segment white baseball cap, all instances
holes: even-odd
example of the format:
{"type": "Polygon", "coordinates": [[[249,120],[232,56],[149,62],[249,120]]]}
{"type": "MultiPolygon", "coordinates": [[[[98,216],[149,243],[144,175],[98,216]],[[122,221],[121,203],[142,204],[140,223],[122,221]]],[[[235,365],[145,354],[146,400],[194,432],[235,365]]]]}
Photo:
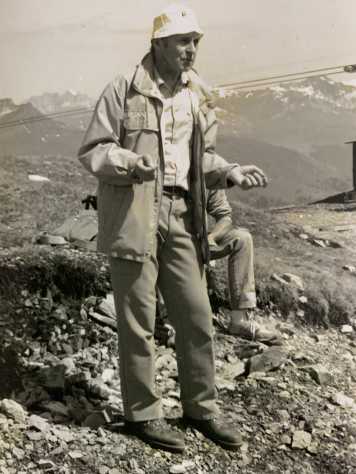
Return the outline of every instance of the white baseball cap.
{"type": "Polygon", "coordinates": [[[152,39],[162,38],[178,34],[196,33],[202,36],[203,32],[199,25],[193,10],[180,4],[172,4],[164,9],[161,14],[155,17],[153,23],[152,39]]]}

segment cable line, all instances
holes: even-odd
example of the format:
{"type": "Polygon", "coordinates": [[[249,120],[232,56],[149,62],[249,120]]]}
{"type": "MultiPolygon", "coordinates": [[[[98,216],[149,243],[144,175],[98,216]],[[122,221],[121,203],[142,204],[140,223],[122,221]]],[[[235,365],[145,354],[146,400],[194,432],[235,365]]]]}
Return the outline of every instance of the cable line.
{"type": "MultiPolygon", "coordinates": [[[[276,84],[281,84],[299,81],[299,80],[303,80],[307,78],[319,77],[323,77],[325,75],[323,74],[318,75],[316,73],[315,75],[306,76],[298,78],[288,79],[284,80],[280,80],[268,81],[254,85],[255,84],[245,84],[247,85],[225,87],[228,91],[229,89],[234,90],[241,90],[252,89],[254,88],[268,86],[276,84]]],[[[344,74],[344,71],[340,71],[332,73],[333,75],[340,74],[344,74]]],[[[215,87],[214,90],[218,90],[225,89],[221,87],[215,87]]]]}
{"type": "Polygon", "coordinates": [[[36,122],[44,120],[48,120],[53,118],[57,118],[73,116],[91,112],[95,109],[91,108],[82,108],[80,109],[74,109],[67,111],[59,112],[48,114],[43,114],[39,116],[31,116],[23,119],[10,121],[8,122],[0,123],[0,129],[20,125],[24,125],[28,123],[36,122]]]}
{"type": "Polygon", "coordinates": [[[356,68],[351,71],[344,69],[355,65],[346,66],[342,66],[338,66],[321,68],[300,72],[292,73],[288,73],[280,75],[275,75],[263,78],[253,79],[242,81],[235,82],[231,83],[226,83],[216,86],[216,88],[228,88],[237,86],[245,84],[257,83],[271,80],[287,78],[295,76],[310,75],[317,73],[324,73],[319,75],[337,74],[341,72],[356,72],[356,68]],[[342,71],[337,70],[342,69],[342,71]]]}
{"type": "MultiPolygon", "coordinates": [[[[302,80],[307,78],[316,77],[321,77],[327,75],[334,75],[344,73],[351,73],[356,72],[356,64],[347,65],[319,68],[300,72],[269,76],[267,77],[221,84],[214,87],[214,91],[225,89],[238,90],[253,89],[259,87],[267,87],[275,84],[288,83],[302,80]]],[[[91,107],[89,108],[84,108],[72,109],[67,111],[50,113],[37,116],[28,117],[23,119],[0,123],[0,130],[17,126],[25,125],[29,123],[38,122],[55,118],[68,117],[90,113],[95,109],[91,107]]]]}

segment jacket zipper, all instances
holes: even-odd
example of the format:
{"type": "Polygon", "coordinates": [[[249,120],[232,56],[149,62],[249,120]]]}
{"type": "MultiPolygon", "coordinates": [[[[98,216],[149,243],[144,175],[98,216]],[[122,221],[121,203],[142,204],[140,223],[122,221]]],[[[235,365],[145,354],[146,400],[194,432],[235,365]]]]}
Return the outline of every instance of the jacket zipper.
{"type": "MultiPolygon", "coordinates": [[[[201,212],[202,224],[202,234],[200,239],[200,245],[202,253],[203,261],[204,263],[208,263],[210,257],[209,252],[209,248],[207,244],[207,238],[206,215],[206,196],[205,191],[204,180],[205,180],[203,171],[202,154],[201,152],[203,147],[202,146],[200,150],[197,150],[197,145],[198,141],[196,136],[193,141],[194,146],[195,150],[193,151],[195,158],[199,160],[197,168],[198,168],[199,177],[200,181],[200,190],[202,206],[201,212]],[[199,155],[198,151],[201,153],[199,155]]],[[[192,95],[192,91],[190,91],[192,107],[194,123],[194,128],[193,133],[195,134],[199,133],[200,144],[203,145],[204,144],[204,140],[199,123],[199,119],[198,114],[199,113],[194,106],[194,101],[192,95]]]]}

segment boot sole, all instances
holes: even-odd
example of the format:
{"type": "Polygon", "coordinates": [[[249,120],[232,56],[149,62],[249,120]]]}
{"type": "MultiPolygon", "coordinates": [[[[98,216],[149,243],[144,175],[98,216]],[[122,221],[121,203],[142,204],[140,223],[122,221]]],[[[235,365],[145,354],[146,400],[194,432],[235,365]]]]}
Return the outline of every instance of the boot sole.
{"type": "Polygon", "coordinates": [[[207,439],[226,450],[235,451],[239,449],[243,444],[243,440],[240,441],[235,443],[231,443],[216,438],[212,435],[210,433],[206,432],[195,425],[195,424],[184,418],[183,417],[183,422],[185,427],[189,427],[194,429],[200,433],[207,439]]]}
{"type": "Polygon", "coordinates": [[[130,435],[134,436],[139,439],[143,442],[156,449],[160,449],[165,451],[169,451],[175,453],[181,453],[185,450],[185,445],[183,443],[181,446],[177,445],[173,445],[158,441],[132,431],[126,430],[126,433],[130,435]]]}

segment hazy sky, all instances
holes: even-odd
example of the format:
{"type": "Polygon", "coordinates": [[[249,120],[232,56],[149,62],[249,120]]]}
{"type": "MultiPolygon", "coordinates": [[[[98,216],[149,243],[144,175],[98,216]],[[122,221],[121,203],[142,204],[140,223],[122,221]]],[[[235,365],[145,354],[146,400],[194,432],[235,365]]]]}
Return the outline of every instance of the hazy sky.
{"type": "MultiPolygon", "coordinates": [[[[96,97],[111,78],[118,73],[130,71],[148,49],[152,19],[162,7],[173,1],[159,0],[0,0],[0,98],[10,97],[17,101],[45,92],[62,92],[68,89],[84,92],[96,97]]],[[[273,74],[294,72],[317,68],[356,63],[356,0],[193,0],[177,2],[188,4],[193,7],[205,32],[200,48],[197,66],[203,76],[212,84],[257,78],[273,74]]],[[[349,76],[356,82],[356,74],[349,76]]]]}

